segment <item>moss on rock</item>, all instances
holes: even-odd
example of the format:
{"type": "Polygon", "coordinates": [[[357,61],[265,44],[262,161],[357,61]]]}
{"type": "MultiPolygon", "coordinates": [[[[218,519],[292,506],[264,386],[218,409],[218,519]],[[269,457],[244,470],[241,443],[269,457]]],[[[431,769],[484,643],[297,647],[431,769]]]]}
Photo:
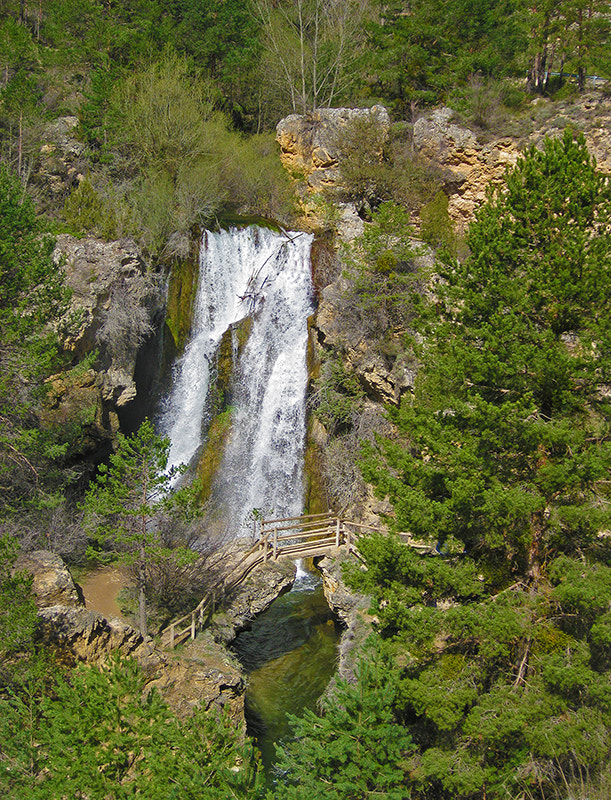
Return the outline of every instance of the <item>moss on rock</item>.
{"type": "Polygon", "coordinates": [[[192,253],[187,259],[175,262],[171,268],[167,302],[166,326],[171,336],[176,352],[181,353],[185,346],[191,327],[193,306],[197,287],[198,271],[198,262],[196,253],[192,253]]]}

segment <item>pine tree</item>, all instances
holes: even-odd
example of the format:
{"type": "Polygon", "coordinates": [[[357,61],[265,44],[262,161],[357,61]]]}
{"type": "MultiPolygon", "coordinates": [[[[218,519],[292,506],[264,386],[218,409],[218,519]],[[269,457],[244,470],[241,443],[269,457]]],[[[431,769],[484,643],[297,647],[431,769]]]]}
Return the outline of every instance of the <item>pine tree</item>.
{"type": "Polygon", "coordinates": [[[414,398],[393,415],[404,438],[371,447],[363,462],[365,473],[394,503],[397,527],[440,543],[436,555],[417,556],[395,537],[375,537],[359,545],[368,570],[355,570],[349,580],[375,598],[380,631],[398,669],[396,711],[407,723],[417,749],[414,772],[426,788],[412,797],[479,798],[578,796],[606,796],[611,735],[609,602],[611,587],[609,484],[611,445],[609,391],[611,364],[611,249],[609,180],[599,174],[582,138],[567,132],[561,140],[546,141],[542,151],[531,149],[507,175],[506,186],[491,193],[467,236],[471,254],[464,264],[446,263],[428,318],[423,323],[422,366],[414,398]]]}
{"type": "Polygon", "coordinates": [[[471,257],[463,264],[453,263],[445,270],[446,286],[439,289],[443,310],[428,330],[415,401],[404,405],[395,418],[407,437],[407,445],[388,444],[385,455],[392,472],[369,461],[366,473],[394,500],[399,527],[443,541],[455,536],[470,552],[495,551],[511,560],[514,568],[535,578],[549,554],[586,546],[610,520],[606,497],[611,460],[610,401],[604,389],[610,378],[611,235],[609,231],[609,181],[598,173],[581,136],[576,139],[568,131],[561,140],[547,141],[543,151],[531,150],[508,175],[506,188],[490,195],[468,235],[471,257]]]}
{"type": "Polygon", "coordinates": [[[195,553],[185,547],[170,550],[162,544],[158,523],[164,513],[173,517],[192,517],[196,512],[196,490],[192,487],[172,488],[173,479],[182,469],[167,468],[170,442],[156,433],[153,425],[147,418],[133,436],[125,436],[119,433],[115,452],[110,455],[109,464],[100,466],[99,475],[88,491],[84,503],[87,522],[98,540],[110,547],[129,563],[135,564],[137,572],[138,612],[139,626],[143,635],[147,635],[147,597],[146,578],[147,564],[154,558],[171,558],[187,563],[195,559],[195,553]]]}

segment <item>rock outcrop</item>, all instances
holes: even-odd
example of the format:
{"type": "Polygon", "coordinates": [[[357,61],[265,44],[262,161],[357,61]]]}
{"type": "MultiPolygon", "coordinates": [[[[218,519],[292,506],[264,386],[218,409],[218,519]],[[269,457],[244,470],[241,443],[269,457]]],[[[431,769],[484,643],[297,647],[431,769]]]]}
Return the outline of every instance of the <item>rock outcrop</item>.
{"type": "Polygon", "coordinates": [[[152,640],[118,618],[107,619],[102,615],[83,606],[82,595],[61,558],[49,551],[37,551],[19,557],[14,569],[27,570],[33,576],[33,590],[39,610],[39,640],[53,650],[62,662],[69,665],[80,663],[101,665],[113,654],[136,658],[146,676],[146,690],[156,687],[177,714],[185,715],[197,708],[224,707],[240,731],[244,729],[244,676],[238,664],[223,646],[217,643],[208,631],[181,649],[180,654],[157,649],[152,640]]]}
{"type": "Polygon", "coordinates": [[[146,677],[146,691],[156,688],[179,716],[186,716],[197,708],[224,708],[240,728],[244,725],[244,677],[238,664],[232,659],[224,648],[215,643],[210,635],[182,649],[180,656],[157,649],[152,641],[120,619],[107,619],[97,612],[80,607],[54,605],[39,610],[39,637],[46,646],[53,649],[60,660],[71,666],[79,662],[94,665],[102,665],[112,655],[131,657],[137,660],[146,677]]]}
{"type": "Polygon", "coordinates": [[[491,138],[488,132],[485,136],[456,123],[454,110],[446,107],[435,109],[416,121],[413,132],[414,150],[441,170],[445,183],[444,189],[449,199],[449,212],[459,232],[464,232],[474,217],[476,210],[485,200],[488,186],[501,183],[506,168],[515,164],[521,152],[531,146],[541,147],[545,137],[560,137],[567,126],[584,133],[590,153],[596,158],[599,169],[606,174],[611,174],[611,140],[608,133],[611,123],[611,100],[596,92],[580,96],[572,102],[554,103],[544,98],[538,98],[532,102],[529,117],[521,121],[522,131],[491,138]]]}
{"type": "Polygon", "coordinates": [[[113,654],[135,658],[146,674],[146,691],[157,688],[178,715],[187,715],[197,708],[224,708],[240,731],[244,731],[244,702],[245,680],[241,667],[225,647],[256,615],[264,610],[281,594],[292,586],[295,578],[295,565],[289,561],[268,564],[255,571],[241,586],[229,603],[226,611],[217,614],[211,627],[176,651],[159,650],[151,639],[118,618],[107,619],[102,614],[84,607],[82,595],[61,558],[47,551],[38,551],[20,556],[14,568],[29,571],[33,578],[33,588],[39,610],[39,638],[64,663],[72,666],[78,663],[101,665],[113,654]]]}
{"type": "Polygon", "coordinates": [[[32,577],[32,589],[37,607],[41,609],[51,606],[60,605],[67,608],[77,608],[83,605],[83,597],[61,557],[49,551],[43,550],[37,550],[19,556],[14,565],[15,570],[28,572],[32,577]]]}
{"type": "Polygon", "coordinates": [[[281,161],[290,174],[304,176],[310,189],[317,191],[321,189],[336,186],[340,177],[339,167],[342,157],[343,140],[351,125],[357,122],[372,123],[380,132],[379,140],[382,144],[387,137],[390,126],[390,119],[388,113],[384,107],[377,105],[370,108],[329,108],[319,109],[303,115],[295,114],[290,115],[279,122],[276,129],[276,137],[281,149],[281,161]]]}
{"type": "Polygon", "coordinates": [[[157,276],[150,273],[136,244],[129,239],[107,242],[93,238],[79,239],[63,233],[57,239],[54,257],[64,268],[66,284],[72,293],[70,309],[62,322],[60,333],[65,348],[79,358],[99,348],[102,367],[97,379],[103,401],[113,408],[124,406],[136,397],[134,374],[138,352],[143,342],[153,331],[163,308],[163,293],[157,276]]]}
{"type": "Polygon", "coordinates": [[[486,144],[480,143],[474,132],[452,122],[454,111],[444,106],[417,120],[414,126],[413,141],[415,150],[442,170],[445,180],[445,186],[449,199],[449,213],[459,231],[464,231],[474,216],[476,210],[485,200],[487,187],[492,183],[499,183],[507,167],[516,163],[520,152],[518,145],[510,138],[498,139],[486,144]]]}
{"type": "Polygon", "coordinates": [[[308,229],[320,229],[324,224],[324,203],[333,194],[339,206],[346,238],[352,238],[361,231],[361,224],[352,204],[340,202],[341,187],[341,163],[356,125],[369,126],[376,132],[374,136],[365,137],[375,152],[362,155],[381,159],[383,146],[387,139],[390,127],[390,118],[385,107],[376,105],[371,108],[330,108],[318,109],[307,114],[293,114],[279,121],[276,130],[276,137],[281,149],[281,161],[289,173],[296,181],[296,187],[301,200],[304,213],[303,226],[308,229]]]}
{"type": "Polygon", "coordinates": [[[38,200],[43,209],[52,214],[62,207],[65,198],[73,187],[77,185],[82,177],[82,155],[86,145],[76,138],[79,121],[77,116],[64,116],[46,125],[44,132],[44,143],[41,148],[38,163],[32,177],[32,181],[38,188],[38,200]]]}
{"type": "MultiPolygon", "coordinates": [[[[353,593],[344,583],[342,577],[342,566],[350,556],[341,549],[334,557],[325,557],[315,562],[322,575],[324,595],[331,609],[341,620],[345,626],[340,642],[337,676],[353,682],[356,680],[355,675],[358,657],[365,641],[372,631],[373,618],[369,613],[370,597],[353,593]]],[[[332,681],[329,690],[332,691],[334,682],[332,681]]]]}

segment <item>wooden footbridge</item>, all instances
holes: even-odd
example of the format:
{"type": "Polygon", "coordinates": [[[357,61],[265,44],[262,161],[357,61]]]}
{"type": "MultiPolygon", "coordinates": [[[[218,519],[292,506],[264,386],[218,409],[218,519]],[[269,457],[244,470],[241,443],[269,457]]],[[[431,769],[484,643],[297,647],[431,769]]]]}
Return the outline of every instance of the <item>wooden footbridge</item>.
{"type": "MultiPolygon", "coordinates": [[[[325,555],[335,548],[345,547],[358,555],[357,542],[360,537],[373,531],[384,532],[380,529],[347,521],[327,513],[279,519],[261,520],[258,540],[247,549],[226,575],[212,586],[196,607],[189,613],[173,621],[162,633],[162,643],[171,648],[188,638],[194,639],[198,631],[203,629],[220,601],[243,582],[258,565],[284,558],[295,559],[325,555]]],[[[417,549],[430,550],[428,546],[422,546],[405,540],[417,549]]]]}

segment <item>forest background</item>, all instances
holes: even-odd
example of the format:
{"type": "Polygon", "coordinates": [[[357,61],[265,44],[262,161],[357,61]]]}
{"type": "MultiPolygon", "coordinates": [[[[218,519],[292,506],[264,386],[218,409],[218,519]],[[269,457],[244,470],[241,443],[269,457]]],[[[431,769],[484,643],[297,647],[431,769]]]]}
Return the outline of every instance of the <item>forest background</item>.
{"type": "MultiPolygon", "coordinates": [[[[347,196],[362,204],[369,230],[343,259],[355,316],[377,321],[422,368],[412,402],[391,413],[392,438],[370,437],[356,456],[363,476],[394,504],[394,525],[439,543],[439,556],[419,560],[389,536],[362,547],[368,570],[346,578],[373,597],[380,628],[354,686],[340,684],[324,713],[293,721],[297,738],[278,755],[282,778],[272,794],[292,798],[607,798],[611,749],[610,648],[611,559],[607,544],[609,465],[609,186],[573,133],[526,156],[486,205],[464,240],[453,234],[438,176],[415,159],[408,142],[417,115],[443,101],[485,136],[520,122],[536,95],[566,102],[610,71],[608,2],[442,1],[394,3],[253,0],[249,2],[4,0],[0,4],[0,461],[2,537],[0,611],[0,783],[10,797],[113,796],[167,796],[209,798],[264,796],[252,749],[243,747],[224,722],[201,715],[180,724],[155,695],[141,703],[142,676],[132,664],[67,673],[36,645],[35,611],[24,576],[10,574],[16,544],[42,546],[59,526],[76,536],[75,508],[90,474],[73,460],[71,427],[49,429],[39,423],[44,379],[55,372],[88,368],[63,353],[50,323],[63,319],[68,300],[59,267],[50,258],[55,233],[137,238],[154,274],[185,256],[192,227],[237,210],[289,222],[300,214],[291,184],[280,168],[272,131],[280,117],[326,106],[384,104],[392,114],[391,142],[376,165],[360,164],[358,134],[344,173],[347,196]],[[79,177],[51,198],[36,173],[49,124],[62,115],[78,117],[79,177]],[[417,272],[412,241],[419,235],[437,250],[435,297],[424,291],[431,276],[417,272]]],[[[354,434],[363,391],[336,352],[328,360],[317,388],[317,415],[339,442],[354,434]]]]}

